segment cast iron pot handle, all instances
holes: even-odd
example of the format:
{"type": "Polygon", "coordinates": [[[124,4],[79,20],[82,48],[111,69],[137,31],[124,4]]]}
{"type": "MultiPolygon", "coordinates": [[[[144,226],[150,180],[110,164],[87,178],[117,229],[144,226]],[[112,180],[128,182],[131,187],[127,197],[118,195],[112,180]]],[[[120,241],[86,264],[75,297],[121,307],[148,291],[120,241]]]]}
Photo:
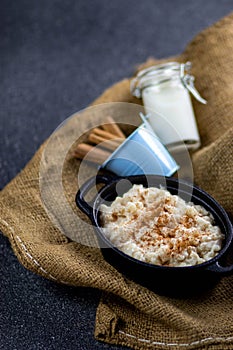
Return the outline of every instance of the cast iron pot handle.
{"type": "Polygon", "coordinates": [[[225,275],[229,275],[233,273],[233,265],[227,266],[221,266],[217,260],[215,263],[207,268],[207,270],[215,272],[221,274],[225,275]]]}
{"type": "Polygon", "coordinates": [[[79,208],[88,216],[92,215],[93,210],[92,205],[91,207],[90,203],[86,202],[84,198],[85,196],[88,192],[95,184],[99,184],[101,183],[105,184],[109,184],[114,181],[120,178],[116,176],[104,175],[96,175],[98,176],[94,176],[91,178],[81,186],[76,195],[76,203],[79,208]]]}
{"type": "MultiPolygon", "coordinates": [[[[233,264],[229,266],[221,266],[219,262],[220,261],[216,261],[213,265],[210,265],[207,269],[214,272],[225,275],[229,275],[233,273],[233,264]]],[[[231,252],[232,254],[233,246],[233,241],[228,248],[228,253],[231,252]]]]}

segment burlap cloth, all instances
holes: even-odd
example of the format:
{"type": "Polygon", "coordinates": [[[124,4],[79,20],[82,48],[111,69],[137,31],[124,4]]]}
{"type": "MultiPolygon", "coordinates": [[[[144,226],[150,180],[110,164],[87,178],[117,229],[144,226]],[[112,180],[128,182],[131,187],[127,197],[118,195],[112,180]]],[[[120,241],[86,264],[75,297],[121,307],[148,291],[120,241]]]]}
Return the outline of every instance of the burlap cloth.
{"type": "MultiPolygon", "coordinates": [[[[96,339],[115,344],[125,345],[137,349],[233,349],[233,276],[223,278],[219,284],[206,294],[195,298],[177,299],[160,296],[126,279],[112,267],[104,261],[98,248],[93,248],[73,242],[64,236],[49,218],[41,201],[39,186],[39,166],[44,144],[38,151],[22,172],[0,192],[0,228],[9,239],[15,254],[21,263],[30,270],[52,280],[76,286],[87,286],[103,290],[103,296],[97,310],[95,333],[96,339]]],[[[233,35],[233,13],[195,37],[181,56],[175,59],[183,62],[190,60],[193,64],[193,73],[196,78],[196,85],[199,91],[209,101],[206,106],[193,101],[202,141],[202,148],[193,155],[193,164],[196,183],[215,197],[232,216],[233,212],[232,194],[233,166],[233,35]]],[[[129,79],[125,79],[106,91],[94,103],[121,101],[138,103],[129,93],[129,79]]],[[[77,161],[70,161],[65,175],[67,186],[67,196],[73,200],[77,187],[75,176],[77,169],[77,161]]],[[[143,66],[154,64],[154,59],[147,61],[143,66]]],[[[61,141],[70,135],[63,135],[61,141]]],[[[53,183],[53,192],[57,185],[53,183]]]]}

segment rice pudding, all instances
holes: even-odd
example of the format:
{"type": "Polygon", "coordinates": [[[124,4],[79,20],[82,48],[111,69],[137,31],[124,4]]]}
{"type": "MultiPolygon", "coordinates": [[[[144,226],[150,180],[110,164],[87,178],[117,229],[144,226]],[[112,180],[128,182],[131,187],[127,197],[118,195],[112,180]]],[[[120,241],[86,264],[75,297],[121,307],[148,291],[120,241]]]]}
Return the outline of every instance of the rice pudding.
{"type": "Polygon", "coordinates": [[[211,214],[204,208],[191,202],[186,202],[177,195],[173,195],[166,190],[153,187],[145,188],[141,185],[134,185],[131,189],[121,197],[117,197],[111,205],[107,206],[103,204],[99,207],[101,212],[100,216],[103,232],[112,244],[129,256],[147,263],[168,266],[188,266],[200,264],[211,259],[217,255],[221,249],[222,243],[224,236],[218,226],[214,225],[214,220],[211,214]]]}

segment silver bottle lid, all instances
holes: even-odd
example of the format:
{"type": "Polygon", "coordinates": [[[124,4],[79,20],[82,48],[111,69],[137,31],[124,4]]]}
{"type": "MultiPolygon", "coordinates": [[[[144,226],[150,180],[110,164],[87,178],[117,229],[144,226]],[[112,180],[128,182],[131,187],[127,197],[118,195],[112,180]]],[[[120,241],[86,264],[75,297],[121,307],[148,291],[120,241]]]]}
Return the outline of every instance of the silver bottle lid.
{"type": "Polygon", "coordinates": [[[169,62],[169,63],[157,65],[150,67],[140,71],[137,75],[131,82],[130,88],[132,95],[138,98],[142,98],[142,90],[147,87],[156,85],[179,78],[184,87],[193,95],[195,99],[204,104],[208,103],[199,93],[195,87],[194,84],[195,77],[189,73],[192,65],[191,62],[182,63],[174,62],[169,62]]]}

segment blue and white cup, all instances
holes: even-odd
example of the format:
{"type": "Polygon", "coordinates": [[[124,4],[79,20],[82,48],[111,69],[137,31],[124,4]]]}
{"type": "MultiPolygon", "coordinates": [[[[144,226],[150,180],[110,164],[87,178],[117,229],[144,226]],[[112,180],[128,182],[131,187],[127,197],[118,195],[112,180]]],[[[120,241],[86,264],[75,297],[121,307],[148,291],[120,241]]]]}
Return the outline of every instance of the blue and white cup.
{"type": "Polygon", "coordinates": [[[146,174],[151,175],[172,176],[179,168],[179,167],[173,158],[165,147],[161,142],[153,130],[148,123],[143,123],[121,144],[101,166],[101,168],[112,172],[120,176],[139,175],[146,174]]]}

